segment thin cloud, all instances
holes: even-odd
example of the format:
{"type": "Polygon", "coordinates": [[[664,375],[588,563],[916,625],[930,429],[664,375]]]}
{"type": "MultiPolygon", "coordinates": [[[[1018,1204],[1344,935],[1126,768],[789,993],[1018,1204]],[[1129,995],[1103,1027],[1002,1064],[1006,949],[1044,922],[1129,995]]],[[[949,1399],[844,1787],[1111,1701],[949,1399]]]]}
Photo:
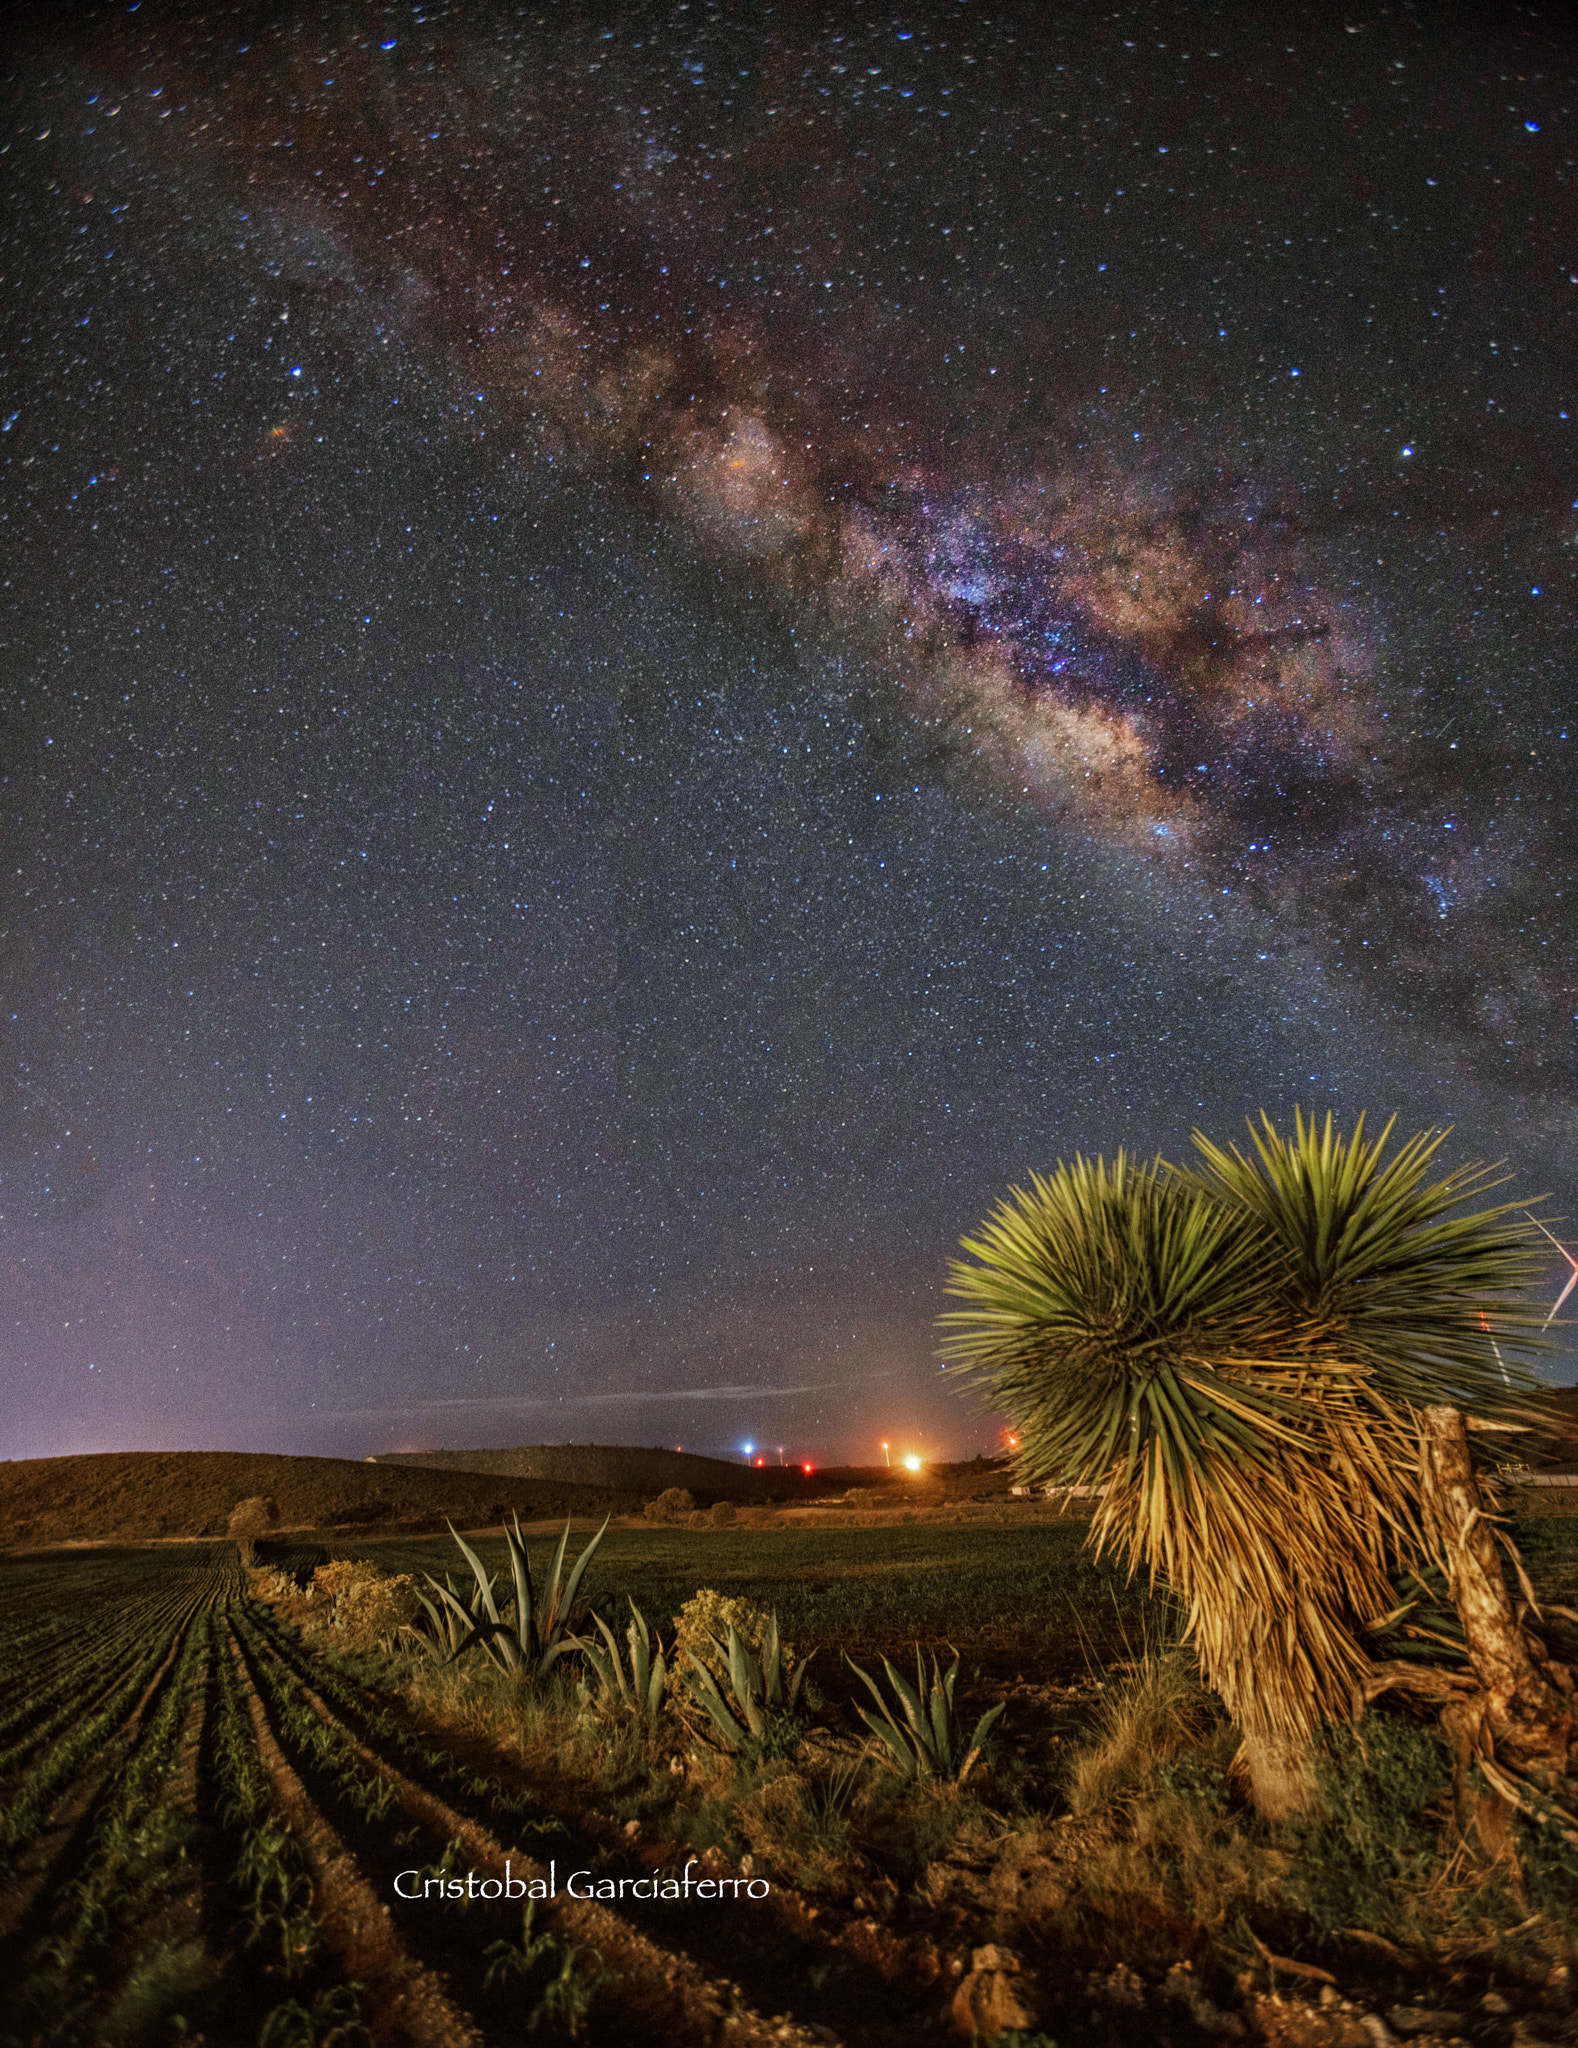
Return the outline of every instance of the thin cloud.
{"type": "Polygon", "coordinates": [[[658,1391],[639,1391],[569,1396],[485,1396],[411,1402],[373,1408],[358,1408],[329,1411],[327,1419],[490,1410],[519,1411],[703,1401],[711,1400],[755,1402],[863,1387],[874,1382],[898,1376],[897,1368],[846,1379],[767,1388],[749,1384],[713,1385],[658,1391]]]}

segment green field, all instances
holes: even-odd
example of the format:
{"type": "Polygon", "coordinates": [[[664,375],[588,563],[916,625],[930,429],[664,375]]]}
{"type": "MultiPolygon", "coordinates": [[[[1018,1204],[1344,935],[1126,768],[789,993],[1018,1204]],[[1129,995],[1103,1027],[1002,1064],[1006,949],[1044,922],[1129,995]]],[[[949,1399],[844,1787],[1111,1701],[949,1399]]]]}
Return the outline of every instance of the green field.
{"type": "MultiPolygon", "coordinates": [[[[609,1529],[594,1558],[582,1591],[624,1625],[628,1595],[659,1630],[701,1586],[776,1609],[783,1631],[800,1646],[894,1654],[954,1643],[987,1673],[1019,1671],[1064,1682],[1127,1643],[1164,1632],[1170,1607],[1116,1567],[1094,1562],[1085,1546],[1085,1524],[1041,1522],[1024,1524],[916,1524],[827,1529],[772,1527],[741,1530],[609,1529]]],[[[451,1538],[357,1543],[342,1554],[368,1555],[389,1571],[470,1576],[451,1538]]],[[[468,1538],[490,1571],[499,1571],[501,1596],[510,1584],[503,1540],[468,1538]]],[[[527,1540],[533,1569],[550,1564],[555,1543],[542,1536],[527,1540]]],[[[570,1540],[573,1558],[588,1539],[578,1531],[570,1540]]]]}

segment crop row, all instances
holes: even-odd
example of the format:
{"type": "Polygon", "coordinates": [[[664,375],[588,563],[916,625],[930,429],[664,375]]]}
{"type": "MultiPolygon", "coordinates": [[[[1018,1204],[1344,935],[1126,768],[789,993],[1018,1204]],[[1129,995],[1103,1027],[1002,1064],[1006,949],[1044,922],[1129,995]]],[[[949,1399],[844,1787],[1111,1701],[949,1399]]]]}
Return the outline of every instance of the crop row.
{"type": "Polygon", "coordinates": [[[10,1725],[38,1699],[39,1687],[88,1659],[102,1667],[107,1656],[115,1655],[124,1643],[135,1640],[190,1603],[190,1596],[182,1597],[162,1587],[156,1599],[145,1597],[110,1610],[106,1616],[95,1615],[96,1627],[91,1639],[83,1630],[81,1606],[62,1612],[52,1630],[34,1632],[20,1639],[9,1632],[0,1639],[0,1654],[5,1660],[6,1680],[0,1691],[0,1729],[10,1725]]]}
{"type": "Polygon", "coordinates": [[[92,1711],[59,1727],[41,1750],[27,1758],[7,1790],[6,1802],[0,1813],[0,1868],[47,1824],[56,1801],[120,1733],[143,1694],[156,1684],[164,1666],[172,1660],[176,1650],[170,1633],[151,1638],[137,1662],[131,1666],[92,1711]]]}
{"type": "Polygon", "coordinates": [[[131,1573],[57,1570],[56,1593],[71,1613],[82,1655],[56,1677],[47,1714],[6,1752],[10,1780],[0,1779],[0,1853],[19,1883],[0,1972],[10,1982],[0,2040],[36,2048],[80,2048],[103,2040],[140,2038],[160,2023],[254,2040],[269,2048],[332,2036],[350,2048],[366,2039],[357,1992],[330,1958],[315,1911],[310,1860],[283,1817],[260,1752],[252,1689],[228,1623],[245,1586],[240,1573],[200,1554],[137,1595],[131,1573]],[[110,1685],[92,1677],[94,1652],[109,1644],[123,1660],[110,1685]]]}
{"type": "Polygon", "coordinates": [[[309,1684],[368,1748],[418,1782],[440,1792],[454,1808],[490,1827],[509,1826],[518,1840],[558,1834],[558,1823],[544,1819],[535,1802],[459,1761],[453,1755],[423,1740],[355,1687],[328,1660],[309,1660],[296,1637],[284,1630],[267,1610],[248,1609],[237,1625],[255,1656],[266,1650],[298,1683],[309,1684]]]}
{"type": "Polygon", "coordinates": [[[0,1784],[13,1777],[29,1755],[39,1752],[57,1732],[75,1718],[112,1698],[131,1675],[157,1661],[161,1650],[197,1610],[191,1596],[171,1599],[119,1614],[105,1627],[78,1628],[78,1641],[71,1657],[58,1660],[51,1675],[38,1674],[25,1699],[0,1718],[0,1784]]]}
{"type": "Polygon", "coordinates": [[[120,1754],[114,1753],[75,1878],[56,1894],[53,1931],[34,1945],[17,1998],[18,2010],[47,2028],[47,2039],[62,2041],[117,2037],[116,2007],[141,1995],[133,1962],[137,1929],[165,1906],[186,1877],[186,1854],[193,1830],[191,1816],[165,1797],[191,1717],[200,1711],[202,1674],[207,1652],[206,1629],[188,1622],[173,1639],[165,1640],[159,1673],[120,1754]]]}
{"type": "Polygon", "coordinates": [[[215,1664],[212,1756],[217,1794],[215,1819],[225,1828],[228,1884],[241,1912],[244,1956],[231,1959],[231,1978],[245,1976],[248,1957],[264,1975],[259,1991],[280,1977],[289,1989],[266,2012],[256,2037],[261,2048],[294,2048],[294,2044],[329,2038],[345,2048],[369,2039],[361,2021],[361,1986],[346,1980],[333,1959],[316,1908],[315,1888],[309,1857],[279,1809],[261,1756],[249,1701],[250,1687],[231,1615],[215,1664]]]}
{"type": "Polygon", "coordinates": [[[241,1590],[236,1568],[210,1554],[148,1586],[148,1571],[136,1574],[120,1562],[108,1573],[88,1567],[80,1577],[55,1568],[51,1585],[54,1597],[47,1608],[35,1588],[35,1614],[19,1626],[12,1600],[18,1589],[14,1570],[5,1577],[5,1617],[0,1632],[0,1774],[13,1762],[6,1745],[19,1727],[34,1731],[59,1694],[81,1700],[84,1687],[116,1677],[116,1664],[149,1638],[168,1633],[200,1604],[210,1604],[241,1590]],[[92,1627],[83,1627],[84,1613],[92,1613],[92,1627]]]}

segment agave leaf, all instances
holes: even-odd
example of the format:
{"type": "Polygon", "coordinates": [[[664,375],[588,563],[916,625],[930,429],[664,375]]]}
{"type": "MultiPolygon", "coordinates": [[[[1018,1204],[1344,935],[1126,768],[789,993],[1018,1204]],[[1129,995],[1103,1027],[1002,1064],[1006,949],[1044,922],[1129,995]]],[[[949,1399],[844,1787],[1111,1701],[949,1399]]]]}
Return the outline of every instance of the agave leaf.
{"type": "Polygon", "coordinates": [[[538,1647],[536,1639],[536,1603],[524,1541],[521,1535],[517,1511],[514,1531],[504,1530],[509,1559],[516,1592],[516,1625],[518,1646],[522,1657],[528,1664],[535,1664],[538,1647]]]}
{"type": "Polygon", "coordinates": [[[694,1651],[687,1653],[695,1672],[688,1680],[689,1690],[699,1701],[714,1722],[727,1747],[737,1750],[747,1747],[751,1739],[752,1731],[737,1720],[723,1700],[712,1674],[694,1651]]]}
{"type": "Polygon", "coordinates": [[[445,1523],[473,1572],[477,1586],[480,1591],[487,1619],[491,1623],[497,1623],[500,1618],[494,1601],[492,1588],[493,1582],[476,1553],[466,1541],[454,1528],[452,1523],[445,1523]]]}
{"type": "Polygon", "coordinates": [[[982,1714],[970,1739],[967,1759],[960,1773],[961,1780],[975,1758],[980,1754],[987,1736],[1005,1711],[1006,1703],[1000,1702],[982,1714]]]}
{"type": "Polygon", "coordinates": [[[906,1778],[918,1775],[918,1762],[915,1750],[905,1740],[886,1713],[880,1718],[864,1707],[857,1705],[856,1711],[874,1735],[888,1748],[901,1775],[906,1778]]]}
{"type": "MultiPolygon", "coordinates": [[[[632,1599],[632,1618],[625,1632],[629,1654],[632,1692],[639,1699],[644,1699],[649,1687],[651,1664],[651,1648],[649,1634],[632,1599]]],[[[595,1617],[601,1626],[601,1617],[595,1617]]]]}
{"type": "Polygon", "coordinates": [[[781,1659],[781,1648],[776,1610],[770,1614],[764,1634],[761,1662],[764,1696],[769,1706],[781,1706],[783,1702],[781,1659]]]}
{"type": "Polygon", "coordinates": [[[561,1596],[564,1559],[571,1530],[571,1519],[567,1518],[545,1580],[540,1610],[537,1616],[541,1648],[545,1648],[557,1631],[556,1626],[561,1609],[561,1596]]]}
{"type": "Polygon", "coordinates": [[[753,1737],[759,1738],[765,1732],[770,1712],[762,1670],[731,1622],[726,1656],[731,1689],[735,1706],[744,1716],[753,1737]]]}
{"type": "Polygon", "coordinates": [[[787,1711],[793,1712],[798,1704],[805,1682],[809,1664],[815,1654],[814,1649],[795,1667],[784,1704],[787,1711]]]}
{"type": "Polygon", "coordinates": [[[912,1691],[887,1658],[883,1659],[885,1669],[895,1693],[901,1704],[906,1723],[911,1731],[924,1739],[926,1721],[920,1697],[924,1690],[924,1679],[921,1673],[919,1653],[917,1648],[917,1668],[918,1690],[912,1691]]]}
{"type": "Polygon", "coordinates": [[[944,1681],[939,1681],[937,1660],[933,1658],[930,1700],[930,1720],[933,1751],[939,1771],[946,1774],[951,1768],[952,1754],[953,1694],[958,1665],[957,1656],[944,1681]]]}
{"type": "Polygon", "coordinates": [[[583,1657],[598,1679],[605,1695],[622,1701],[627,1697],[622,1671],[616,1659],[606,1656],[590,1641],[582,1641],[577,1645],[583,1657]]]}
{"type": "Polygon", "coordinates": [[[429,1576],[429,1581],[442,1604],[447,1627],[446,1632],[452,1647],[472,1628],[477,1618],[475,1597],[469,1608],[463,1603],[450,1585],[440,1586],[429,1576]]]}
{"type": "MultiPolygon", "coordinates": [[[[573,1606],[583,1575],[609,1527],[611,1520],[611,1511],[601,1528],[590,1538],[574,1565],[563,1595],[562,1613],[566,1617],[573,1606]]],[[[569,1527],[568,1521],[555,1562],[554,1579],[556,1583],[564,1545],[568,1541],[569,1527]]]]}
{"type": "Polygon", "coordinates": [[[519,1647],[509,1626],[501,1621],[482,1620],[473,1624],[449,1660],[454,1661],[474,1648],[481,1647],[485,1653],[501,1670],[510,1671],[518,1668],[520,1659],[519,1647]]]}

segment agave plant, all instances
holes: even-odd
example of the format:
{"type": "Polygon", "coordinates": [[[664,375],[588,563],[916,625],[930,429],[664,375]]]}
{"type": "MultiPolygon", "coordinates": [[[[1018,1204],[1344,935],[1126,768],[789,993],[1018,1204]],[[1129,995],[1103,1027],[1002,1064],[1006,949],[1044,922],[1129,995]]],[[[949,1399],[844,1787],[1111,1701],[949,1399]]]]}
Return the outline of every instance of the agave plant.
{"type": "Polygon", "coordinates": [[[688,1653],[692,1670],[683,1679],[687,1693],[709,1718],[714,1740],[726,1751],[739,1752],[771,1741],[775,1730],[791,1722],[804,1685],[809,1656],[786,1674],[775,1612],[769,1622],[758,1661],[731,1623],[726,1645],[712,1638],[727,1671],[727,1701],[713,1673],[694,1651],[688,1653]]]}
{"type": "Polygon", "coordinates": [[[1288,1139],[1264,1115],[1249,1155],[1196,1136],[1199,1168],[1077,1158],[1002,1202],[952,1265],[949,1292],[969,1305],[944,1315],[945,1359],[978,1376],[1017,1421],[1024,1480],[1104,1486],[1090,1539],[1163,1577],[1184,1602],[1203,1672],[1234,1716],[1256,1801],[1269,1813],[1307,1805],[1314,1794],[1310,1740],[1320,1720],[1345,1712],[1369,1668],[1363,1628],[1394,1606],[1390,1572],[1420,1563],[1418,1411],[1447,1402],[1485,1419],[1526,1424],[1533,1377],[1506,1362],[1502,1346],[1531,1347],[1539,1319],[1512,1296],[1537,1273],[1532,1231],[1512,1201],[1463,1214],[1495,1181],[1479,1166],[1427,1177],[1446,1133],[1421,1133],[1384,1159],[1393,1124],[1369,1143],[1361,1116],[1350,1139],[1297,1113],[1288,1139]]]}
{"type": "Polygon", "coordinates": [[[954,1708],[954,1689],[960,1662],[958,1652],[946,1674],[941,1674],[934,1656],[928,1689],[917,1644],[917,1680],[913,1690],[885,1656],[882,1662],[900,1711],[896,1716],[874,1679],[852,1659],[846,1659],[874,1697],[877,1715],[861,1705],[856,1711],[886,1749],[888,1759],[903,1778],[935,1777],[961,1787],[981,1755],[986,1737],[1005,1710],[1002,1702],[982,1714],[967,1742],[962,1740],[954,1708]]]}
{"type": "Polygon", "coordinates": [[[515,1589],[515,1612],[512,1624],[501,1619],[494,1593],[496,1578],[488,1573],[476,1553],[450,1524],[451,1533],[474,1574],[475,1590],[469,1609],[451,1592],[435,1585],[451,1621],[461,1622],[461,1636],[450,1657],[454,1659],[478,1647],[501,1669],[536,1681],[546,1675],[561,1657],[577,1646],[567,1627],[583,1575],[608,1527],[611,1515],[589,1540],[566,1579],[564,1566],[571,1525],[568,1519],[540,1595],[535,1591],[517,1514],[514,1531],[504,1530],[515,1589]]]}
{"type": "Polygon", "coordinates": [[[589,1672],[578,1690],[582,1702],[604,1717],[624,1712],[655,1719],[661,1708],[669,1671],[660,1639],[654,1637],[633,1598],[629,1599],[632,1618],[625,1632],[629,1656],[628,1671],[612,1628],[598,1614],[591,1617],[604,1640],[604,1649],[582,1636],[569,1639],[583,1656],[589,1672]]]}

